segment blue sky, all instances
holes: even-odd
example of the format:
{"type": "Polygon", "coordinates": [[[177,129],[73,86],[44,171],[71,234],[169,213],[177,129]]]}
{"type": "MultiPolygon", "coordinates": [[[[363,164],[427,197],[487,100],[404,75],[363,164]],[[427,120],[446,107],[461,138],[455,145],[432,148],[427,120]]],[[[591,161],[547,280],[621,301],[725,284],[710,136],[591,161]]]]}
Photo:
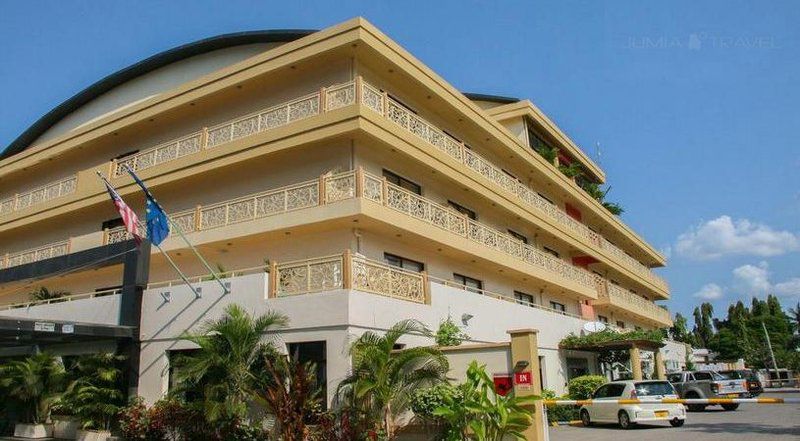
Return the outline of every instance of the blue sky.
{"type": "Polygon", "coordinates": [[[620,202],[626,209],[623,219],[670,258],[668,268],[659,271],[672,283],[671,309],[686,313],[707,297],[721,310],[729,301],[754,294],[779,293],[787,306],[800,300],[800,147],[793,130],[800,128],[800,6],[797,2],[683,1],[663,2],[617,1],[394,2],[230,1],[222,2],[195,1],[79,2],[7,2],[0,20],[3,61],[0,65],[0,147],[8,144],[32,122],[65,99],[101,77],[165,49],[212,35],[245,30],[284,28],[323,28],[360,14],[365,17],[461,90],[531,98],[594,158],[600,142],[602,163],[612,188],[608,199],[620,202]]]}

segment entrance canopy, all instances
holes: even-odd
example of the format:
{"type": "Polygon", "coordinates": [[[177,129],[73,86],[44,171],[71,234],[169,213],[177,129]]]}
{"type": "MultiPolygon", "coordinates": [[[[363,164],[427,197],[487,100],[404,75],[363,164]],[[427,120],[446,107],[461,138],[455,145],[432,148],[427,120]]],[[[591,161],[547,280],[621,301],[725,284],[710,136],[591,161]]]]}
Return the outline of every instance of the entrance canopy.
{"type": "Polygon", "coordinates": [[[6,352],[38,346],[74,343],[86,343],[104,341],[130,341],[134,337],[135,327],[115,325],[104,325],[61,321],[20,318],[0,317],[0,351],[6,352]]]}

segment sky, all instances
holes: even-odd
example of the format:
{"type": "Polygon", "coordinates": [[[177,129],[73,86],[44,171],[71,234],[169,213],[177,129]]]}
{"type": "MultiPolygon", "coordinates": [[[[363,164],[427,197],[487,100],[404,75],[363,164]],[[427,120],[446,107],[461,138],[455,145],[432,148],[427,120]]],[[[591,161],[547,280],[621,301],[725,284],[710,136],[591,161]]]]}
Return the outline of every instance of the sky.
{"type": "Polygon", "coordinates": [[[668,257],[668,266],[657,271],[671,283],[670,309],[687,315],[701,301],[710,301],[723,315],[730,301],[776,293],[787,308],[800,302],[800,146],[793,133],[800,125],[800,2],[793,1],[504,1],[329,1],[223,1],[5,2],[0,20],[0,149],[5,147],[41,115],[100,78],[158,52],[199,39],[224,33],[261,29],[321,29],[357,16],[365,17],[460,90],[530,98],[605,169],[611,189],[608,198],[624,206],[623,220],[668,257]]]}

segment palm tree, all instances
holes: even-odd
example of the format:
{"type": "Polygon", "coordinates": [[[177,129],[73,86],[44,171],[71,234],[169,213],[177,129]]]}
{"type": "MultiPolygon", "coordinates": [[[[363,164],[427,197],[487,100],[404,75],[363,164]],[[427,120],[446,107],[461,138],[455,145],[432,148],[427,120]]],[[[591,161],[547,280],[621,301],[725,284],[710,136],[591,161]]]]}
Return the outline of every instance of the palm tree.
{"type": "Polygon", "coordinates": [[[64,297],[68,296],[71,294],[66,291],[61,291],[57,290],[51,291],[47,288],[43,286],[29,293],[30,299],[32,301],[42,301],[58,299],[64,297]]]}
{"type": "Polygon", "coordinates": [[[71,367],[70,372],[75,378],[64,398],[64,404],[69,405],[80,419],[84,429],[109,430],[113,419],[125,405],[125,395],[121,365],[127,357],[110,353],[99,353],[80,357],[71,367]]]}
{"type": "Polygon", "coordinates": [[[396,417],[409,408],[412,391],[419,388],[428,387],[445,381],[449,366],[446,358],[436,347],[417,347],[395,350],[396,344],[402,336],[413,333],[417,334],[430,335],[430,331],[420,322],[413,320],[405,320],[395,324],[382,336],[372,332],[367,332],[360,336],[351,346],[350,350],[353,366],[351,374],[341,382],[337,391],[338,399],[342,404],[359,408],[377,422],[389,438],[393,437],[396,417]]]}
{"type": "Polygon", "coordinates": [[[48,353],[40,353],[29,357],[23,360],[12,361],[0,367],[0,384],[5,390],[9,397],[19,403],[24,411],[25,422],[36,424],[44,423],[49,416],[51,407],[60,399],[64,391],[66,372],[60,359],[48,353]]]}
{"type": "Polygon", "coordinates": [[[267,353],[275,351],[272,343],[264,340],[264,333],[288,325],[288,317],[276,312],[270,312],[255,318],[238,305],[233,304],[226,307],[223,317],[205,323],[197,334],[187,334],[182,337],[200,347],[191,354],[180,357],[176,360],[176,378],[179,384],[178,391],[201,390],[203,408],[209,421],[214,422],[225,419],[230,420],[244,420],[247,414],[247,403],[255,396],[259,373],[257,367],[262,364],[267,353]]]}
{"type": "Polygon", "coordinates": [[[284,441],[301,441],[307,439],[309,434],[306,424],[311,416],[317,411],[321,401],[320,393],[322,389],[317,385],[316,367],[311,363],[302,363],[297,360],[281,355],[267,356],[265,360],[265,372],[268,376],[267,381],[258,394],[257,401],[270,411],[275,417],[276,423],[274,428],[275,438],[284,441]]]}

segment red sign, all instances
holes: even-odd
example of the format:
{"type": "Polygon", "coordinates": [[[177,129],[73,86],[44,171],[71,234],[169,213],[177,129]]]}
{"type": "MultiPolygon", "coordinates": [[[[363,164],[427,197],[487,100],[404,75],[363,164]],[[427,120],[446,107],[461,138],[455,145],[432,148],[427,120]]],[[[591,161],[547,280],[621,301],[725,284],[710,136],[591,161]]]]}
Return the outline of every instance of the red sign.
{"type": "Polygon", "coordinates": [[[513,388],[511,376],[504,374],[495,374],[493,377],[495,388],[498,395],[505,396],[513,388]]]}
{"type": "Polygon", "coordinates": [[[520,386],[528,386],[528,387],[532,386],[532,372],[514,372],[514,384],[520,386]]]}

